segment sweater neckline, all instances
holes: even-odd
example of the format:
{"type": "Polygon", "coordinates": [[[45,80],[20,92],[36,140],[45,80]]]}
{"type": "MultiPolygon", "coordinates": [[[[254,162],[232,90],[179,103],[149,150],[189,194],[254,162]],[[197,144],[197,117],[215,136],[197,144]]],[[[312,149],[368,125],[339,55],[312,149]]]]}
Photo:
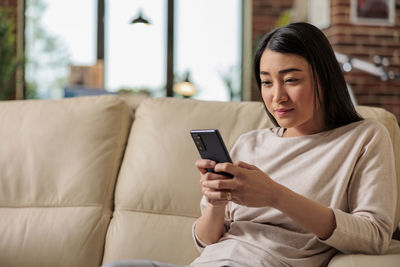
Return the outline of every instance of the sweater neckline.
{"type": "Polygon", "coordinates": [[[321,137],[328,136],[332,133],[338,130],[345,129],[349,127],[354,127],[357,125],[362,123],[366,119],[359,121],[351,123],[348,124],[340,127],[329,130],[324,131],[317,133],[308,135],[289,137],[284,137],[283,135],[287,128],[279,127],[270,128],[270,130],[276,137],[280,138],[291,139],[308,138],[321,137]]]}

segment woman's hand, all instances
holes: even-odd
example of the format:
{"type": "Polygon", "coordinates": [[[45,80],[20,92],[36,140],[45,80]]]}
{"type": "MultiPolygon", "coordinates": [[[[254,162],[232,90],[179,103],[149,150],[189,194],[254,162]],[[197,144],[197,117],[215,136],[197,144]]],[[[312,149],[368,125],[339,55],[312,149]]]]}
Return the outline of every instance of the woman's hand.
{"type": "Polygon", "coordinates": [[[280,185],[272,180],[269,176],[255,166],[242,162],[238,162],[237,164],[225,163],[216,164],[214,168],[216,172],[226,172],[232,174],[234,178],[221,179],[221,175],[211,174],[204,174],[204,178],[202,183],[203,193],[210,203],[216,202],[218,203],[223,202],[223,198],[226,198],[228,192],[230,193],[233,201],[238,204],[250,207],[258,207],[269,206],[273,207],[276,201],[278,189],[280,185]]]}
{"type": "Polygon", "coordinates": [[[220,207],[225,207],[229,201],[228,200],[228,191],[220,190],[216,190],[212,188],[206,187],[203,185],[209,181],[214,181],[230,179],[228,177],[207,171],[206,169],[215,168],[216,164],[213,160],[201,159],[197,160],[195,164],[201,174],[200,182],[202,189],[202,193],[206,199],[209,204],[215,207],[222,206],[220,207]]]}

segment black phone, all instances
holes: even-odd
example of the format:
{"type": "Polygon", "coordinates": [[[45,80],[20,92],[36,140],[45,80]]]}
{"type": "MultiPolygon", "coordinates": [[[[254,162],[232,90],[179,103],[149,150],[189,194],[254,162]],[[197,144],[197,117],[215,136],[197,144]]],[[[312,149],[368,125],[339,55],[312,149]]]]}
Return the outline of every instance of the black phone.
{"type": "MultiPolygon", "coordinates": [[[[198,150],[202,159],[209,159],[214,161],[218,163],[228,162],[233,163],[228,152],[221,136],[217,129],[205,129],[201,130],[191,130],[190,133],[198,150]]],[[[233,175],[223,172],[215,172],[216,173],[224,175],[230,178],[233,178],[233,175]]],[[[215,169],[206,169],[210,172],[214,172],[215,169]]]]}

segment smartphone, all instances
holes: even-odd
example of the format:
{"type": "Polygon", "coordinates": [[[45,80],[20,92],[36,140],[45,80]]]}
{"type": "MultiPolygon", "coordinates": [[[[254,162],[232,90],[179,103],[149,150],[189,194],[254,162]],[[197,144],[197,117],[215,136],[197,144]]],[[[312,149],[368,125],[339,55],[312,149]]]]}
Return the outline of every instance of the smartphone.
{"type": "MultiPolygon", "coordinates": [[[[221,136],[217,129],[206,129],[202,130],[191,130],[190,133],[198,150],[202,159],[209,159],[214,161],[218,163],[228,162],[233,163],[228,152],[221,136]]],[[[216,173],[224,175],[230,178],[233,178],[233,175],[223,172],[215,172],[216,173]]],[[[206,169],[210,172],[214,172],[215,169],[206,169]]]]}

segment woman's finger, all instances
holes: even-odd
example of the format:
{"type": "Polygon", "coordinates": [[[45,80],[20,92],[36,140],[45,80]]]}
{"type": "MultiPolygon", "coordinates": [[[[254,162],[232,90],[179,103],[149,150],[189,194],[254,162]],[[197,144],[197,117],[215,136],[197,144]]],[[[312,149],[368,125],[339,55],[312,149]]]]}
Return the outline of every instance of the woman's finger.
{"type": "Polygon", "coordinates": [[[216,164],[214,170],[217,172],[223,172],[231,174],[234,176],[235,176],[239,173],[240,169],[235,165],[231,163],[227,162],[225,163],[220,163],[216,164]]]}
{"type": "Polygon", "coordinates": [[[237,164],[237,166],[250,170],[257,170],[258,168],[256,166],[240,161],[237,164]]]}
{"type": "Polygon", "coordinates": [[[215,168],[216,162],[211,160],[205,159],[200,159],[195,162],[195,165],[199,171],[203,174],[207,173],[207,169],[215,168]]]}
{"type": "Polygon", "coordinates": [[[234,190],[236,187],[235,181],[232,179],[220,179],[216,180],[207,180],[203,181],[202,186],[208,188],[215,190],[234,190]]]}
{"type": "Polygon", "coordinates": [[[201,182],[205,181],[214,180],[223,180],[228,179],[227,177],[221,174],[217,174],[212,172],[206,172],[206,173],[201,175],[201,179],[200,180],[201,182]]]}
{"type": "Polygon", "coordinates": [[[225,191],[214,191],[206,190],[204,193],[205,196],[207,200],[216,201],[220,201],[224,202],[232,200],[232,196],[231,192],[225,191]]]}

